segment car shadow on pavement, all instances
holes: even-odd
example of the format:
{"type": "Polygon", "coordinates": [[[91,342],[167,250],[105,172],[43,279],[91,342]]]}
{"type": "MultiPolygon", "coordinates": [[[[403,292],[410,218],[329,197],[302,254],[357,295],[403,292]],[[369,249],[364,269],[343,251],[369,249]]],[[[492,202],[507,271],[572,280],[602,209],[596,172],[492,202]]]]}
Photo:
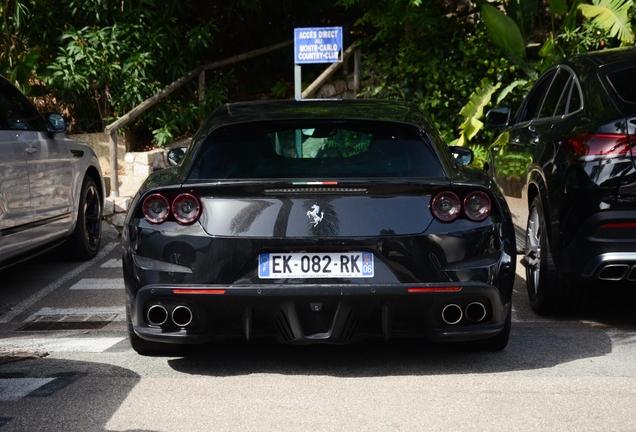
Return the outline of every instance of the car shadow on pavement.
{"type": "Polygon", "coordinates": [[[630,334],[636,333],[636,322],[633,311],[636,300],[636,293],[633,287],[609,288],[600,285],[593,291],[588,310],[575,316],[559,316],[543,317],[533,313],[528,304],[523,266],[518,265],[513,295],[514,316],[510,340],[506,349],[500,352],[483,352],[465,349],[458,345],[434,343],[419,339],[370,339],[350,345],[339,346],[323,345],[291,346],[268,340],[214,342],[200,346],[189,347],[183,357],[168,360],[169,367],[186,374],[216,376],[233,376],[257,373],[275,373],[287,375],[326,375],[340,377],[377,377],[386,376],[494,373],[545,369],[578,360],[605,356],[612,353],[614,333],[624,331],[630,334]]]}
{"type": "Polygon", "coordinates": [[[392,376],[492,373],[547,368],[580,359],[604,356],[612,351],[612,342],[604,330],[581,324],[574,327],[558,323],[548,328],[532,323],[521,323],[513,326],[510,342],[507,348],[500,352],[482,352],[463,349],[459,347],[433,343],[417,339],[369,340],[346,346],[311,345],[305,346],[288,346],[271,341],[240,341],[212,343],[191,350],[186,357],[168,360],[170,367],[177,371],[193,375],[226,376],[246,375],[256,373],[271,373],[287,375],[324,375],[340,377],[373,377],[392,376]]]}
{"type": "Polygon", "coordinates": [[[0,430],[5,431],[95,431],[106,430],[106,425],[121,406],[140,380],[140,376],[131,370],[109,364],[46,358],[4,364],[0,368],[0,430]],[[32,364],[37,361],[37,368],[32,364]]]}
{"type": "Polygon", "coordinates": [[[523,277],[518,272],[512,304],[516,305],[510,341],[506,349],[500,352],[483,352],[465,349],[460,345],[435,343],[419,339],[369,339],[350,345],[317,345],[295,346],[281,344],[272,340],[234,341],[212,342],[204,345],[187,347],[183,357],[168,360],[169,367],[186,374],[216,376],[233,376],[257,373],[272,373],[288,375],[324,375],[340,377],[376,377],[387,376],[495,373],[542,369],[578,360],[604,356],[612,352],[612,340],[607,330],[627,325],[630,330],[636,331],[636,322],[633,318],[632,307],[623,303],[607,305],[611,312],[601,308],[587,315],[572,317],[541,317],[533,313],[528,306],[523,277]],[[604,317],[605,320],[593,321],[604,317]]]}

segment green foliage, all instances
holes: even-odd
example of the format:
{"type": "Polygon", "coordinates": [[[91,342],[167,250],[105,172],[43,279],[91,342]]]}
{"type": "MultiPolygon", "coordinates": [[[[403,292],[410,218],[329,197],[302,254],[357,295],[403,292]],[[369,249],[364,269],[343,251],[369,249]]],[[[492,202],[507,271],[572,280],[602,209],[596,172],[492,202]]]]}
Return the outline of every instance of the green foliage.
{"type": "MultiPolygon", "coordinates": [[[[503,4],[508,17],[512,18],[517,25],[524,39],[530,35],[533,29],[534,22],[538,12],[539,4],[538,0],[509,0],[503,4]]],[[[563,0],[552,0],[552,4],[556,1],[565,1],[563,0]]]]}
{"type": "Polygon", "coordinates": [[[489,159],[489,155],[488,150],[484,145],[478,144],[479,145],[474,145],[470,147],[474,154],[474,158],[471,165],[477,168],[483,169],[484,165],[489,159]]]}
{"type": "Polygon", "coordinates": [[[610,37],[617,37],[625,45],[634,43],[634,35],[629,24],[628,13],[629,9],[633,6],[632,0],[594,0],[594,4],[581,4],[579,8],[585,17],[592,20],[602,28],[609,32],[610,37]]]}
{"type": "Polygon", "coordinates": [[[522,59],[526,56],[525,43],[518,26],[511,18],[490,4],[485,3],[481,7],[481,15],[488,31],[492,42],[504,51],[509,52],[522,59]]]}
{"type": "MultiPolygon", "coordinates": [[[[107,7],[112,1],[101,0],[82,10],[75,7],[85,2],[71,0],[67,3],[73,14],[82,14],[104,22],[117,21],[114,25],[85,27],[78,29],[69,26],[60,37],[62,44],[56,57],[49,65],[50,76],[49,83],[64,100],[72,100],[75,107],[85,113],[94,112],[94,116],[83,115],[79,126],[86,130],[102,130],[106,122],[124,114],[172,82],[196,67],[194,61],[200,51],[210,46],[213,40],[212,34],[217,30],[213,22],[199,23],[188,28],[179,27],[176,16],[170,16],[163,12],[153,12],[156,8],[151,0],[140,0],[140,5],[148,8],[131,7],[116,15],[107,7]]],[[[157,108],[140,117],[134,127],[155,130],[155,136],[161,144],[172,137],[198,126],[198,111],[192,114],[196,102],[195,83],[190,83],[184,90],[176,92],[161,102],[157,108]],[[168,119],[153,116],[153,112],[163,114],[172,113],[168,119]]]]}
{"type": "Polygon", "coordinates": [[[529,166],[532,160],[532,155],[529,151],[525,153],[500,153],[495,156],[495,163],[497,167],[497,175],[503,178],[507,178],[522,179],[526,174],[529,166]]]}
{"type": "Polygon", "coordinates": [[[282,80],[277,81],[273,87],[271,88],[271,92],[274,97],[277,98],[285,98],[287,94],[287,86],[284,80],[280,79],[282,80]]]}
{"type": "Polygon", "coordinates": [[[361,153],[367,150],[372,136],[371,135],[352,131],[340,130],[335,136],[327,138],[325,143],[325,147],[332,150],[335,150],[340,157],[350,157],[361,153]]]}
{"type": "MultiPolygon", "coordinates": [[[[363,47],[363,66],[370,79],[370,84],[363,91],[368,97],[407,100],[417,103],[428,114],[448,143],[455,140],[457,131],[464,120],[458,114],[475,89],[481,85],[483,79],[487,78],[491,83],[504,83],[516,81],[522,73],[519,67],[511,61],[498,49],[491,44],[482,22],[467,21],[459,17],[440,18],[438,27],[433,31],[416,31],[407,38],[401,34],[389,43],[371,44],[363,47]]],[[[523,94],[516,88],[508,90],[511,104],[519,102],[523,94]]],[[[478,142],[488,141],[493,132],[481,130],[478,142]]]]}
{"type": "Polygon", "coordinates": [[[467,104],[462,109],[459,114],[467,119],[460,125],[460,136],[455,145],[463,146],[467,142],[471,140],[484,125],[479,119],[483,116],[483,107],[489,103],[492,95],[501,86],[501,82],[493,85],[488,78],[484,78],[481,83],[481,86],[476,89],[471,95],[467,104]]]}

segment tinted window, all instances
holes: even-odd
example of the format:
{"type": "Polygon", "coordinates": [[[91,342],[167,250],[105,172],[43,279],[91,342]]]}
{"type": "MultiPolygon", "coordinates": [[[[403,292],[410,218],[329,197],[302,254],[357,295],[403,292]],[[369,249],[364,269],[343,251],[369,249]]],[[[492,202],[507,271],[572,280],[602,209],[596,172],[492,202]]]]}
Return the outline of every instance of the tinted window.
{"type": "Polygon", "coordinates": [[[636,103],[636,87],[634,84],[634,78],[636,75],[636,67],[632,67],[608,74],[607,77],[615,91],[622,100],[632,103],[636,103]]]}
{"type": "Polygon", "coordinates": [[[544,74],[534,86],[530,93],[527,97],[523,106],[518,115],[518,122],[522,122],[531,120],[536,117],[537,117],[540,106],[545,94],[547,91],[554,76],[555,71],[551,71],[544,74]]]}
{"type": "Polygon", "coordinates": [[[572,113],[577,111],[582,108],[582,104],[581,91],[577,80],[572,78],[572,83],[570,93],[570,97],[568,106],[567,113],[572,113]]]}
{"type": "Polygon", "coordinates": [[[5,130],[25,130],[46,131],[46,126],[43,118],[29,101],[17,88],[7,81],[0,79],[0,127],[5,130]]]}
{"type": "Polygon", "coordinates": [[[570,81],[570,73],[563,69],[559,69],[543,103],[539,117],[544,118],[563,115],[565,114],[565,98],[567,98],[567,94],[564,90],[570,81]],[[556,109],[560,107],[562,111],[556,109]]]}
{"type": "Polygon", "coordinates": [[[570,76],[563,92],[562,93],[557,106],[554,112],[554,116],[562,116],[566,114],[567,106],[568,101],[572,86],[572,77],[570,76]]]}
{"type": "Polygon", "coordinates": [[[404,125],[372,122],[310,122],[292,123],[286,122],[245,124],[228,127],[216,132],[207,139],[190,175],[192,179],[290,178],[327,180],[331,178],[375,177],[442,177],[443,172],[437,158],[415,130],[404,125]]]}

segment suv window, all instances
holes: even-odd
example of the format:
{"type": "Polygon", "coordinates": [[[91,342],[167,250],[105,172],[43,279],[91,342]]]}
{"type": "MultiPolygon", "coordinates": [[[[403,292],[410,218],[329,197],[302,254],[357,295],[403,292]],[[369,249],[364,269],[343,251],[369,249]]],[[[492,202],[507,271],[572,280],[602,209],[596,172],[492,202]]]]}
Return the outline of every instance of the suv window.
{"type": "Polygon", "coordinates": [[[636,67],[631,67],[626,69],[621,70],[608,74],[607,77],[615,92],[623,101],[631,103],[636,103],[636,86],[634,86],[634,77],[636,73],[636,67]]]}
{"type": "Polygon", "coordinates": [[[549,71],[541,77],[539,81],[534,86],[530,93],[526,98],[524,103],[518,115],[518,122],[522,122],[529,121],[537,117],[539,109],[544,96],[548,90],[556,71],[549,71]]]}
{"type": "Polygon", "coordinates": [[[303,179],[407,177],[442,177],[444,173],[435,155],[414,128],[399,124],[376,122],[344,122],[313,121],[309,122],[265,122],[228,126],[208,137],[193,168],[189,179],[297,178],[303,179]]]}
{"type": "Polygon", "coordinates": [[[9,82],[5,80],[0,80],[0,127],[4,130],[26,130],[47,132],[46,124],[43,118],[26,97],[14,86],[9,82]]]}
{"type": "Polygon", "coordinates": [[[566,87],[569,88],[568,84],[570,83],[571,78],[571,74],[566,70],[559,68],[545,99],[542,106],[541,111],[538,117],[545,118],[564,115],[568,94],[564,91],[566,87]]]}
{"type": "Polygon", "coordinates": [[[573,76],[570,92],[569,102],[567,108],[567,114],[572,113],[577,111],[582,108],[582,103],[581,90],[577,79],[573,76]]]}

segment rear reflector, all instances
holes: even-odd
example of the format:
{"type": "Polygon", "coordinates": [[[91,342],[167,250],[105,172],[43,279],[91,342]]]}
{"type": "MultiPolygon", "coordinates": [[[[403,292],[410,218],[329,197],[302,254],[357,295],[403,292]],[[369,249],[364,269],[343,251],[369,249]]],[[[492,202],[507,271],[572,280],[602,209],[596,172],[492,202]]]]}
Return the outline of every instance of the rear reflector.
{"type": "Polygon", "coordinates": [[[607,229],[614,228],[636,228],[636,222],[623,222],[621,223],[607,223],[600,226],[600,228],[609,228],[607,229]]]}
{"type": "Polygon", "coordinates": [[[459,287],[413,287],[411,288],[407,288],[407,292],[412,293],[421,293],[442,292],[456,292],[461,290],[463,288],[459,287]]]}
{"type": "Polygon", "coordinates": [[[173,293],[176,294],[195,294],[216,295],[221,295],[226,293],[226,289],[173,289],[173,293]]]}

